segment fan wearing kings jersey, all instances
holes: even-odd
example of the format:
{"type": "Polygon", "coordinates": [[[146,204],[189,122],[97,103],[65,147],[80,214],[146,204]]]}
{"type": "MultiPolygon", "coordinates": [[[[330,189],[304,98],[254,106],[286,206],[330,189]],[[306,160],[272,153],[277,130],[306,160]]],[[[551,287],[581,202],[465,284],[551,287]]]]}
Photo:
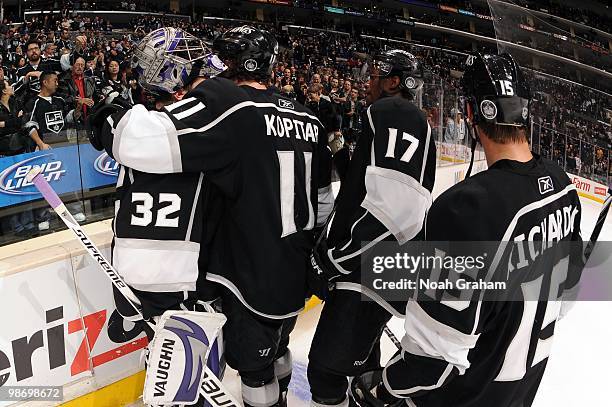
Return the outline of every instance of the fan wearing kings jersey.
{"type": "Polygon", "coordinates": [[[401,245],[411,240],[420,238],[425,216],[431,204],[431,192],[434,186],[436,162],[434,141],[431,137],[431,130],[425,116],[411,100],[422,86],[422,73],[415,56],[403,50],[389,50],[375,56],[370,73],[369,105],[364,118],[365,127],[350,162],[337,199],[336,209],[327,238],[323,236],[317,245],[311,259],[314,269],[311,278],[312,290],[325,301],[309,354],[308,376],[314,405],[348,406],[348,376],[355,376],[365,370],[380,366],[380,338],[383,329],[392,316],[402,317],[409,294],[404,301],[390,303],[361,284],[361,256],[383,240],[401,245]],[[336,289],[326,293],[331,279],[336,289]],[[372,301],[363,301],[361,294],[371,297],[372,301]]]}
{"type": "Polygon", "coordinates": [[[303,308],[307,292],[308,257],[312,247],[311,230],[317,222],[318,189],[328,186],[317,185],[318,175],[318,138],[325,135],[321,123],[308,109],[269,90],[265,86],[278,53],[278,43],[270,33],[248,26],[242,26],[230,30],[215,40],[213,48],[228,68],[223,75],[200,83],[178,102],[165,107],[162,112],[149,111],[139,105],[109,117],[102,128],[94,128],[94,137],[121,165],[149,173],[203,172],[217,190],[217,194],[223,202],[214,237],[207,249],[207,280],[222,284],[222,309],[228,320],[224,328],[226,362],[241,373],[243,403],[248,406],[267,406],[286,405],[286,393],[291,373],[291,358],[287,345],[298,314],[303,308]]]}
{"type": "MultiPolygon", "coordinates": [[[[514,290],[475,289],[467,299],[457,296],[457,290],[420,291],[407,305],[402,349],[389,362],[383,371],[371,372],[355,379],[352,384],[360,406],[405,405],[423,407],[443,406],[464,407],[494,406],[499,407],[531,406],[546,366],[556,322],[576,295],[583,264],[583,244],[580,234],[581,205],[576,190],[565,172],[555,163],[531,153],[528,142],[530,92],[527,83],[514,59],[508,54],[470,56],[463,78],[466,112],[473,118],[475,136],[482,145],[487,159],[488,169],[450,188],[433,203],[426,222],[426,240],[444,244],[446,256],[461,255],[453,250],[453,242],[496,242],[496,252],[488,258],[477,277],[493,281],[506,281],[514,290]]],[[[418,278],[428,278],[434,275],[433,270],[421,269],[418,278]]]]}

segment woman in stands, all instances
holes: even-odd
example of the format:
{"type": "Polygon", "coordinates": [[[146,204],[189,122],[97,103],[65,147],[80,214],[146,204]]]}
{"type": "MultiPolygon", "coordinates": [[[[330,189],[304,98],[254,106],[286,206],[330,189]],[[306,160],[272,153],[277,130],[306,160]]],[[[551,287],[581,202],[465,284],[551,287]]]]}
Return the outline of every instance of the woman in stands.
{"type": "Polygon", "coordinates": [[[114,103],[129,108],[134,104],[131,93],[130,87],[124,77],[122,78],[120,71],[120,66],[119,62],[115,60],[111,60],[107,65],[102,84],[103,87],[102,92],[107,103],[114,103]]]}
{"type": "Polygon", "coordinates": [[[22,128],[22,122],[20,118],[24,112],[18,110],[14,96],[14,90],[7,80],[0,81],[0,156],[6,156],[13,155],[25,152],[27,146],[20,140],[24,139],[18,136],[22,128]]]}
{"type": "MultiPolygon", "coordinates": [[[[27,151],[27,145],[24,141],[28,139],[22,136],[22,111],[18,110],[18,106],[14,97],[14,90],[7,80],[0,81],[0,157],[16,155],[27,151]]],[[[35,227],[33,214],[31,210],[26,210],[23,212],[11,215],[6,220],[4,230],[7,232],[14,232],[16,236],[28,236],[38,232],[35,227]]]]}

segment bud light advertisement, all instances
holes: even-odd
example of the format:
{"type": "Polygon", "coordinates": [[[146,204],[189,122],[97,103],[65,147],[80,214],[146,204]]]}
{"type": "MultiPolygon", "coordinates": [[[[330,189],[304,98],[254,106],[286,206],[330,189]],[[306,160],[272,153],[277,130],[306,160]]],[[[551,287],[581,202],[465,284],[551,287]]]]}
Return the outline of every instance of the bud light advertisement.
{"type": "Polygon", "coordinates": [[[58,194],[63,194],[78,191],[82,189],[91,189],[115,184],[118,176],[119,166],[107,153],[97,151],[89,144],[82,144],[63,147],[0,158],[0,208],[40,199],[42,198],[35,186],[27,181],[26,174],[35,166],[41,167],[44,176],[58,194]]]}

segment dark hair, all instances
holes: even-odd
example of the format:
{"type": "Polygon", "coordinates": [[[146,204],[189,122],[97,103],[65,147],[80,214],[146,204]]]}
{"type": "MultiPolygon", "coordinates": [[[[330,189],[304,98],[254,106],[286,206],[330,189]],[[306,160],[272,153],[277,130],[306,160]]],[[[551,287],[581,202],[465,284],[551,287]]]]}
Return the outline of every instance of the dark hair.
{"type": "Polygon", "coordinates": [[[26,52],[31,44],[36,44],[40,49],[41,45],[41,44],[39,40],[35,39],[31,39],[26,42],[25,46],[26,52]]]}
{"type": "Polygon", "coordinates": [[[8,82],[9,81],[5,78],[4,80],[0,81],[0,94],[5,90],[6,86],[6,85],[8,82]]]}
{"type": "Polygon", "coordinates": [[[490,123],[479,123],[477,126],[486,133],[486,136],[492,141],[499,144],[504,144],[526,142],[528,139],[528,132],[526,127],[522,126],[497,125],[490,123]]]}
{"type": "Polygon", "coordinates": [[[40,76],[39,79],[41,84],[47,79],[50,77],[54,75],[57,75],[56,72],[52,71],[43,71],[40,76]]]}

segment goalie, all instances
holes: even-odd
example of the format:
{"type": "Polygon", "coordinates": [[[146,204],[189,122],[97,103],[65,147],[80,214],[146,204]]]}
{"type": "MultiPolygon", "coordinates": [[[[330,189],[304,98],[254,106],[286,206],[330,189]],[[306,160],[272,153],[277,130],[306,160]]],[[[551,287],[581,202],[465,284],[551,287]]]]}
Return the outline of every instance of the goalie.
{"type": "MultiPolygon", "coordinates": [[[[216,298],[215,283],[204,281],[206,262],[205,243],[214,228],[216,202],[210,199],[212,185],[198,172],[179,174],[152,174],[121,166],[117,183],[115,207],[116,211],[113,223],[112,263],[140,300],[144,319],[157,321],[168,310],[212,311],[211,303],[216,298]],[[206,205],[207,217],[203,216],[206,205]]],[[[223,72],[225,66],[200,40],[179,29],[162,28],[149,33],[135,49],[132,64],[147,97],[147,108],[160,111],[164,106],[181,101],[190,86],[223,72]]],[[[115,287],[114,296],[118,311],[126,320],[139,320],[140,316],[115,287]]],[[[220,339],[212,346],[208,366],[221,379],[223,370],[220,360],[220,339]]],[[[106,103],[92,116],[93,121],[121,107],[106,103]]],[[[148,329],[149,340],[153,340],[153,333],[148,329]]]]}
{"type": "MultiPolygon", "coordinates": [[[[307,262],[312,246],[311,230],[317,221],[318,189],[329,185],[319,185],[319,136],[323,136],[324,130],[318,119],[306,108],[267,89],[267,83],[278,53],[278,43],[270,33],[248,26],[231,29],[215,40],[214,47],[228,68],[222,76],[199,83],[192,82],[190,92],[181,100],[165,107],[162,112],[151,112],[138,105],[126,112],[95,117],[93,142],[104,148],[120,163],[136,170],[151,173],[204,173],[219,193],[212,193],[221,205],[203,209],[214,223],[214,237],[206,247],[207,263],[206,280],[221,284],[222,309],[228,320],[224,328],[225,354],[228,364],[240,372],[244,405],[261,407],[286,405],[286,394],[291,374],[291,355],[287,346],[298,314],[303,309],[308,292],[306,284],[307,262]]],[[[165,195],[139,202],[134,208],[142,213],[136,221],[147,225],[161,223],[169,228],[181,222],[169,214],[181,206],[179,201],[165,195]]],[[[160,70],[166,79],[182,78],[184,74],[165,67],[160,70]]]]}

